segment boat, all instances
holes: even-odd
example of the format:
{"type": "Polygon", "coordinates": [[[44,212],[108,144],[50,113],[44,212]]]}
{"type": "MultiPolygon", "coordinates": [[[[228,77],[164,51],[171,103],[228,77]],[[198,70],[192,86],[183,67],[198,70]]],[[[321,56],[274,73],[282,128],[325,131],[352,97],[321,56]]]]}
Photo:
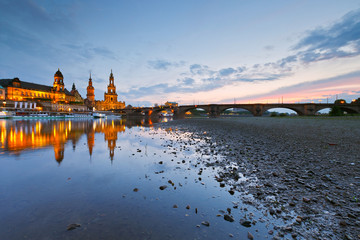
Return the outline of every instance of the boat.
{"type": "Polygon", "coordinates": [[[24,118],[28,119],[31,118],[45,118],[49,117],[49,114],[47,113],[37,113],[21,112],[16,112],[14,116],[13,114],[12,118],[18,119],[22,119],[24,118]]]}
{"type": "Polygon", "coordinates": [[[102,113],[93,113],[93,117],[96,118],[105,118],[106,116],[106,114],[102,113]]]}
{"type": "Polygon", "coordinates": [[[4,110],[5,111],[0,111],[0,119],[12,118],[11,117],[13,116],[13,112],[6,111],[4,110]]]}
{"type": "Polygon", "coordinates": [[[77,114],[72,113],[71,114],[67,114],[66,113],[65,118],[90,118],[94,117],[90,114],[87,114],[83,113],[85,114],[81,114],[75,113],[77,114]]]}

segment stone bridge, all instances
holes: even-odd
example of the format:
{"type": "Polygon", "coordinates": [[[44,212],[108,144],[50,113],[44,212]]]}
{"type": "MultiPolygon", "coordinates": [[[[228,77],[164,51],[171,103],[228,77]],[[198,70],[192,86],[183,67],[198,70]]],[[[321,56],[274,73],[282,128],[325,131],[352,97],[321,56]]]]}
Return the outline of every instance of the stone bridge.
{"type": "Polygon", "coordinates": [[[175,107],[149,107],[141,108],[123,109],[119,112],[123,112],[130,116],[146,116],[153,117],[158,115],[162,111],[167,110],[173,112],[175,118],[180,118],[185,117],[185,113],[193,109],[197,108],[202,109],[211,117],[216,117],[226,110],[232,108],[242,109],[247,110],[255,116],[262,116],[265,111],[276,108],[280,108],[289,109],[294,111],[300,116],[312,116],[322,109],[331,108],[335,105],[339,106],[341,110],[345,111],[348,113],[360,113],[360,104],[338,104],[330,103],[332,104],[318,103],[294,103],[272,104],[257,104],[224,104],[190,105],[186,105],[175,107]]]}

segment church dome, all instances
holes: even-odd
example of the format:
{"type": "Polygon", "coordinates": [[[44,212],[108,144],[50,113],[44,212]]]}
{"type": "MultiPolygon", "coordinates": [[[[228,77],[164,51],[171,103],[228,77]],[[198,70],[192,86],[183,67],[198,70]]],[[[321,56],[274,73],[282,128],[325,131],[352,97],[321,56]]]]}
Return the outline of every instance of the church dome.
{"type": "Polygon", "coordinates": [[[63,78],[63,76],[59,69],[58,70],[54,75],[54,77],[59,77],[63,78]]]}

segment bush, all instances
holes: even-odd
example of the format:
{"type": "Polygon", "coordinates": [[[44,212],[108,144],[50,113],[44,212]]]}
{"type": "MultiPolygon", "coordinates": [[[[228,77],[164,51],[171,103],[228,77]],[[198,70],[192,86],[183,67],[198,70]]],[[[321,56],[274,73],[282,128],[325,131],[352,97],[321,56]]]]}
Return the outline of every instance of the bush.
{"type": "Polygon", "coordinates": [[[270,115],[270,117],[275,117],[279,114],[276,112],[271,112],[270,115]]]}

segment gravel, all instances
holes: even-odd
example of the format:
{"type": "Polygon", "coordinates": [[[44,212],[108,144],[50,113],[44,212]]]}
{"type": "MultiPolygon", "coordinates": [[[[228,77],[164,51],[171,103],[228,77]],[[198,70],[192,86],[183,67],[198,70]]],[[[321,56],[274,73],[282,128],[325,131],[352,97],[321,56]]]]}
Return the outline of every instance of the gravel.
{"type": "MultiPolygon", "coordinates": [[[[249,201],[244,198],[243,202],[265,209],[264,215],[268,214],[286,220],[287,225],[275,227],[276,233],[272,238],[279,239],[285,236],[298,239],[360,239],[360,117],[350,117],[236,117],[210,119],[204,118],[184,119],[158,124],[165,128],[171,127],[180,131],[191,132],[198,137],[206,140],[208,146],[198,149],[206,155],[224,155],[223,161],[209,162],[209,166],[219,166],[222,170],[219,174],[218,180],[231,186],[232,191],[242,191],[253,196],[254,201],[249,201]],[[245,177],[247,181],[239,181],[239,176],[245,177]]],[[[275,232],[270,229],[269,234],[275,232]]]]}

